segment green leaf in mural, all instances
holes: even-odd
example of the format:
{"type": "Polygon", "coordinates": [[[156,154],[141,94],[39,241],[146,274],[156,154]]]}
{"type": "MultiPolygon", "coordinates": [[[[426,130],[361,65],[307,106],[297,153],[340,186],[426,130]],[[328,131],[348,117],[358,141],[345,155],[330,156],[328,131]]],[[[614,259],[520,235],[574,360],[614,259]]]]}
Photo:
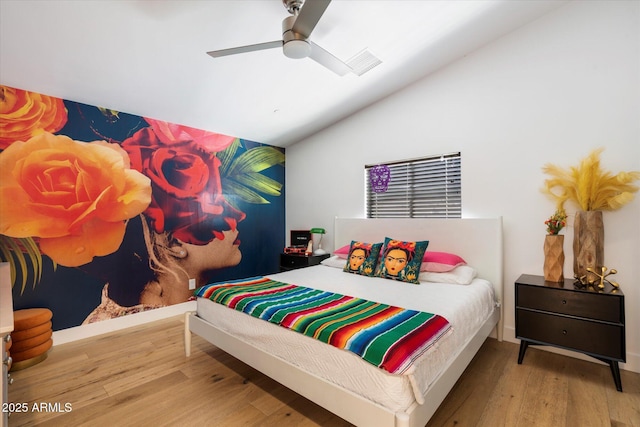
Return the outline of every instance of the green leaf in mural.
{"type": "Polygon", "coordinates": [[[33,288],[40,281],[42,276],[43,260],[39,249],[35,241],[31,238],[24,238],[26,239],[21,239],[21,243],[27,248],[26,252],[30,259],[31,263],[34,267],[34,275],[33,288]]]}
{"type": "Polygon", "coordinates": [[[240,139],[236,138],[228,147],[221,151],[216,154],[216,155],[221,162],[221,166],[220,169],[222,174],[225,175],[227,172],[232,161],[238,150],[241,146],[240,139]]]}
{"type": "Polygon", "coordinates": [[[218,154],[221,164],[221,172],[223,176],[223,187],[228,194],[232,194],[238,199],[248,203],[257,204],[266,204],[271,203],[258,193],[262,193],[271,196],[281,196],[282,183],[281,183],[258,172],[274,166],[284,164],[284,153],[273,147],[260,146],[248,150],[235,157],[241,144],[237,138],[230,146],[218,154]]]}
{"type": "Polygon", "coordinates": [[[231,176],[252,172],[259,172],[273,166],[284,164],[285,157],[283,152],[272,147],[268,147],[264,146],[251,149],[243,153],[235,159],[235,161],[231,164],[227,174],[231,176]]]}
{"type": "Polygon", "coordinates": [[[257,204],[269,204],[269,201],[258,194],[258,193],[243,185],[239,184],[232,180],[223,180],[223,188],[225,188],[225,192],[228,192],[243,201],[248,203],[257,204]]]}
{"type": "Polygon", "coordinates": [[[33,288],[41,279],[43,262],[41,254],[35,242],[32,238],[14,238],[3,235],[0,235],[0,258],[4,261],[9,262],[11,266],[11,278],[12,286],[16,285],[18,271],[20,272],[21,280],[21,295],[26,287],[28,277],[31,276],[33,288]]]}
{"type": "Polygon", "coordinates": [[[282,184],[277,181],[259,173],[246,173],[234,177],[237,182],[257,191],[271,196],[280,196],[281,192],[282,184]]]}

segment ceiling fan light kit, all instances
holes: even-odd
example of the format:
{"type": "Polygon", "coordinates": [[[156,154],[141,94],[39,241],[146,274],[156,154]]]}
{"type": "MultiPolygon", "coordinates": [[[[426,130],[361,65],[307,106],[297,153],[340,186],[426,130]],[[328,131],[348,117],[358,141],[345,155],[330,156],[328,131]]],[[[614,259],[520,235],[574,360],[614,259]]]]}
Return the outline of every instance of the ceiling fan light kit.
{"type": "Polygon", "coordinates": [[[308,57],[311,53],[311,46],[307,40],[300,35],[293,32],[292,28],[296,21],[297,15],[292,15],[292,16],[285,18],[282,23],[283,43],[283,52],[288,58],[299,59],[308,57]]]}
{"type": "Polygon", "coordinates": [[[292,40],[288,42],[284,42],[283,47],[284,54],[289,58],[294,59],[300,59],[305,58],[309,56],[311,52],[311,46],[307,41],[303,40],[292,40]]]}
{"type": "Polygon", "coordinates": [[[299,59],[308,57],[328,69],[341,76],[351,73],[358,75],[363,74],[353,70],[350,66],[308,39],[310,35],[332,0],[281,0],[291,15],[282,21],[282,40],[261,43],[233,48],[211,51],[206,53],[214,58],[278,47],[282,47],[284,55],[290,58],[299,59]]]}

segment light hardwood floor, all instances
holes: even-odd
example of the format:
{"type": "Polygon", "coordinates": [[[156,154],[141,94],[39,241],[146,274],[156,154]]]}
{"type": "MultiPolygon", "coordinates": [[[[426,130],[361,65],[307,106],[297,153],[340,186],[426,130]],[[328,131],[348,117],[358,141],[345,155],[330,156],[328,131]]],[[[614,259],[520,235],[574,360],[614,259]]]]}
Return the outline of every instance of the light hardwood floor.
{"type": "MultiPolygon", "coordinates": [[[[45,362],[11,374],[16,381],[9,388],[9,400],[13,403],[27,403],[28,412],[11,414],[9,426],[106,426],[346,426],[350,424],[287,389],[194,335],[191,358],[184,357],[182,341],[183,323],[180,316],[125,330],[54,347],[45,362]],[[33,411],[33,404],[49,404],[49,411],[33,411]],[[65,403],[71,404],[71,411],[65,412],[65,403]]],[[[608,367],[530,348],[522,365],[517,365],[518,345],[488,339],[430,422],[428,427],[451,426],[545,426],[562,427],[609,426],[613,427],[640,426],[640,374],[622,371],[623,393],[616,392],[608,367]]]]}

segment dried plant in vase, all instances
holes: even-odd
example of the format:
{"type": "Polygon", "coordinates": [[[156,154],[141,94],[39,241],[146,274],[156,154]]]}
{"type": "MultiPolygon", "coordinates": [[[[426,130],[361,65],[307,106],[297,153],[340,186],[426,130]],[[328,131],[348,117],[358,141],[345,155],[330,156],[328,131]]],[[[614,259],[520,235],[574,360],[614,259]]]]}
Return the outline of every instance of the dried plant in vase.
{"type": "Polygon", "coordinates": [[[547,228],[547,235],[556,235],[566,226],[566,222],[567,216],[563,208],[559,208],[550,218],[545,221],[545,224],[547,228]]]}
{"type": "Polygon", "coordinates": [[[564,209],[565,202],[570,201],[576,204],[580,210],[576,212],[574,223],[574,239],[573,243],[574,259],[573,267],[575,277],[584,282],[588,282],[597,278],[586,269],[600,270],[604,263],[604,229],[602,217],[602,210],[616,210],[633,200],[634,194],[640,187],[633,184],[636,180],[640,179],[640,171],[620,172],[616,174],[603,170],[600,165],[600,158],[603,148],[594,150],[575,167],[564,169],[556,165],[546,164],[542,170],[552,177],[544,181],[543,191],[556,200],[559,209],[564,209]]]}

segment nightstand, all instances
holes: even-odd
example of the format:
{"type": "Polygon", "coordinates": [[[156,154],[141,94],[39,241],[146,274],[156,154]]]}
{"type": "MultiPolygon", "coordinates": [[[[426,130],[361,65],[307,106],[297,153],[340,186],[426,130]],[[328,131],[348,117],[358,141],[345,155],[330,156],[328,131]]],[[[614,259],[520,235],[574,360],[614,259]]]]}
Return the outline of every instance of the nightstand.
{"type": "Polygon", "coordinates": [[[625,335],[624,297],[622,292],[608,284],[603,291],[586,288],[575,287],[573,279],[565,279],[563,283],[546,282],[542,276],[522,274],[515,283],[515,316],[516,338],[521,340],[518,364],[522,363],[528,345],[549,345],[583,353],[609,364],[617,390],[622,392],[622,387],[618,363],[626,360],[625,335]]]}
{"type": "Polygon", "coordinates": [[[320,264],[321,261],[329,257],[331,254],[315,255],[306,256],[304,255],[290,254],[280,253],[280,271],[287,271],[295,269],[307,267],[320,264]]]}

